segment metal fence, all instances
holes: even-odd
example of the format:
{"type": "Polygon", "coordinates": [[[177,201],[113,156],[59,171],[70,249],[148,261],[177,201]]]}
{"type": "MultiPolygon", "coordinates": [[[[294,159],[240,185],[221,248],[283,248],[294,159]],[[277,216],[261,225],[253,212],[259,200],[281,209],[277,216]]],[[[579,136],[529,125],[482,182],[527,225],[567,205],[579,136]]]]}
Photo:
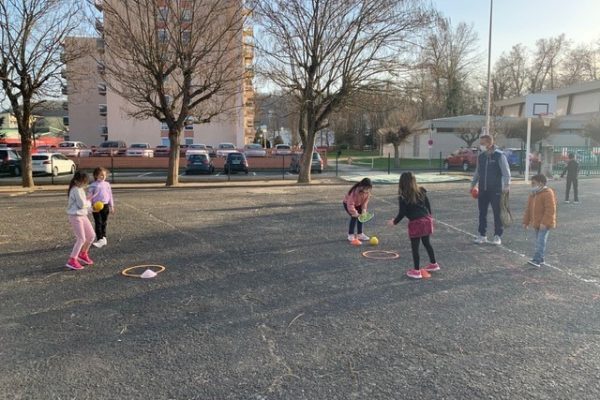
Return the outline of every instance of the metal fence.
{"type": "Polygon", "coordinates": [[[579,164],[579,174],[584,176],[595,175],[600,175],[600,147],[582,146],[553,146],[553,174],[557,174],[560,175],[563,171],[569,160],[569,154],[573,154],[575,159],[579,164]]]}

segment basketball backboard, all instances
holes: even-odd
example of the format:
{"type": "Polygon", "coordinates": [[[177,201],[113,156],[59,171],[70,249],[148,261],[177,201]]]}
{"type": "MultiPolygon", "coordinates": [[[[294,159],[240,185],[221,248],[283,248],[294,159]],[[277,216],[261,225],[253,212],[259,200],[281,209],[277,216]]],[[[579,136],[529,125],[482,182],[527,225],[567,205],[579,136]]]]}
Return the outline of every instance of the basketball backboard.
{"type": "Polygon", "coordinates": [[[530,94],[526,96],[524,117],[529,118],[535,118],[543,116],[549,114],[553,115],[556,113],[556,109],[557,97],[556,93],[537,93],[535,94],[530,94]]]}

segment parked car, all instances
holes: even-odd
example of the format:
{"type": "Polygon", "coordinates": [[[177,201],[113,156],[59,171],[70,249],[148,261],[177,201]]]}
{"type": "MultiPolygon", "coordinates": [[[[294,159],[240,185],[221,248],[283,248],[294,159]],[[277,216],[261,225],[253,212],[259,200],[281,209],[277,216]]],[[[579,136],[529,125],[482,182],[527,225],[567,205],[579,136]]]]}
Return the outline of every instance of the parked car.
{"type": "Polygon", "coordinates": [[[277,144],[273,150],[272,149],[272,154],[275,155],[288,155],[292,153],[292,151],[291,146],[290,146],[286,144],[277,144]]]}
{"type": "MultiPolygon", "coordinates": [[[[503,150],[508,162],[511,169],[518,169],[523,168],[522,163],[524,156],[524,150],[519,148],[507,148],[503,150]]],[[[538,168],[541,162],[539,155],[531,153],[530,156],[530,169],[534,170],[538,168]]]]}
{"type": "Polygon", "coordinates": [[[209,153],[209,156],[212,158],[216,157],[216,151],[212,145],[206,145],[206,147],[209,153]]]}
{"type": "Polygon", "coordinates": [[[0,172],[5,173],[9,173],[13,176],[20,176],[22,171],[21,162],[21,158],[19,154],[13,150],[7,147],[2,147],[0,150],[0,172]]]}
{"type": "Polygon", "coordinates": [[[52,152],[56,152],[57,148],[56,146],[42,145],[43,146],[32,147],[31,153],[33,154],[40,153],[52,152]]]}
{"type": "Polygon", "coordinates": [[[475,168],[477,164],[478,149],[474,148],[460,148],[454,152],[444,160],[443,165],[443,169],[458,168],[467,171],[472,168],[475,168]]]}
{"type": "Polygon", "coordinates": [[[249,172],[249,167],[247,159],[244,154],[239,152],[238,152],[228,154],[224,165],[224,172],[227,174],[237,172],[239,171],[248,174],[249,172]]]}
{"type": "Polygon", "coordinates": [[[266,150],[262,148],[263,147],[259,144],[248,144],[244,146],[244,154],[248,157],[265,157],[266,155],[266,150]]]}
{"type": "Polygon", "coordinates": [[[147,143],[135,143],[130,145],[126,152],[126,156],[137,157],[154,157],[154,150],[149,147],[151,146],[147,143]]]}
{"type": "Polygon", "coordinates": [[[88,157],[92,156],[92,151],[85,143],[78,141],[65,141],[58,144],[58,148],[53,149],[53,152],[57,152],[69,157],[88,157]]]}
{"type": "Polygon", "coordinates": [[[216,155],[218,157],[226,157],[228,154],[233,153],[239,153],[233,143],[220,143],[217,148],[216,155]]]}
{"type": "MultiPolygon", "coordinates": [[[[311,172],[323,173],[323,162],[322,158],[318,152],[313,152],[312,155],[311,168],[311,172]]],[[[290,165],[290,171],[293,173],[300,173],[300,167],[302,154],[293,154],[292,159],[290,165]]]]}
{"type": "Polygon", "coordinates": [[[126,154],[127,146],[124,141],[114,140],[109,141],[105,141],[100,144],[97,149],[95,153],[96,156],[121,156],[126,154]]]}
{"type": "Polygon", "coordinates": [[[168,157],[170,154],[170,147],[165,145],[157,145],[154,152],[155,157],[168,157]]]}
{"type": "Polygon", "coordinates": [[[185,156],[187,158],[192,155],[195,154],[204,154],[208,155],[208,150],[204,144],[189,144],[186,149],[185,156]]]}
{"type": "Polygon", "coordinates": [[[76,169],[75,163],[64,155],[60,153],[38,153],[32,155],[32,173],[51,174],[49,175],[57,176],[62,173],[73,174],[76,169]]]}
{"type": "Polygon", "coordinates": [[[202,153],[200,154],[191,154],[187,159],[187,166],[185,172],[186,175],[197,174],[214,174],[214,166],[211,159],[207,153],[202,153]]]}

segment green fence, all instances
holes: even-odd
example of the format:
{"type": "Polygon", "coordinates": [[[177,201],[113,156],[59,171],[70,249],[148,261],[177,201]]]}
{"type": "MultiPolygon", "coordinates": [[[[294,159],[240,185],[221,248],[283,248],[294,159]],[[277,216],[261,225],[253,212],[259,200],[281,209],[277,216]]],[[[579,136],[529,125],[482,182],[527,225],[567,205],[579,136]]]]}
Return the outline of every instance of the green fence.
{"type": "Polygon", "coordinates": [[[561,175],[568,161],[568,155],[571,153],[575,155],[575,159],[579,162],[580,175],[600,175],[600,147],[570,146],[553,146],[553,173],[561,175]]]}

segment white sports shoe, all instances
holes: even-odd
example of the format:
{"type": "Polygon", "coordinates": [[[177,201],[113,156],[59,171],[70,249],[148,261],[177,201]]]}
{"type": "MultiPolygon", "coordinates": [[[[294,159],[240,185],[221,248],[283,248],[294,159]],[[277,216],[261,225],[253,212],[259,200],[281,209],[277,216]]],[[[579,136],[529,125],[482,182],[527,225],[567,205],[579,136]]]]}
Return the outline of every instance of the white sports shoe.
{"type": "Polygon", "coordinates": [[[353,234],[349,234],[348,237],[348,241],[353,242],[351,241],[355,240],[355,235],[353,234]]]}
{"type": "Polygon", "coordinates": [[[474,241],[474,243],[479,244],[483,244],[488,242],[487,237],[485,236],[478,236],[474,241]]]}
{"type": "Polygon", "coordinates": [[[100,248],[104,246],[103,241],[104,240],[100,239],[92,243],[93,246],[97,248],[100,248]]]}
{"type": "Polygon", "coordinates": [[[369,239],[371,238],[363,233],[357,235],[357,239],[365,241],[367,240],[371,240],[369,239]]]}
{"type": "Polygon", "coordinates": [[[491,242],[492,244],[497,245],[501,245],[502,242],[500,236],[497,235],[496,234],[491,242]]]}
{"type": "Polygon", "coordinates": [[[107,245],[107,241],[106,237],[104,237],[101,239],[103,242],[103,246],[106,246],[107,245]]]}

